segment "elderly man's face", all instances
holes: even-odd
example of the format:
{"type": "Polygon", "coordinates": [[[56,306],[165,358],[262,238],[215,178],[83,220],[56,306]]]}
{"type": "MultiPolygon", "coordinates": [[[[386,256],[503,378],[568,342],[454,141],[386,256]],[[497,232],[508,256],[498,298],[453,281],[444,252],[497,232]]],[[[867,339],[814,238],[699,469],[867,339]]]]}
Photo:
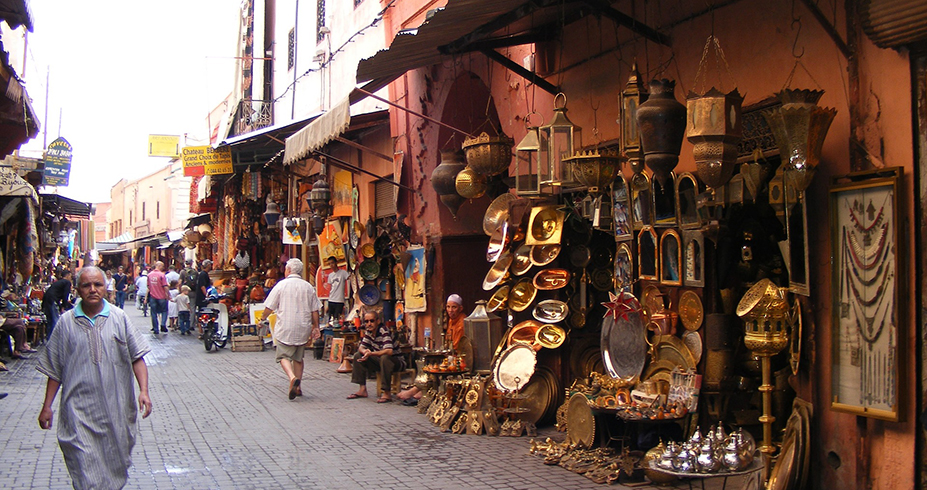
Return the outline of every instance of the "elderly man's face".
{"type": "Polygon", "coordinates": [[[374,314],[364,314],[364,324],[365,330],[372,333],[376,331],[377,325],[377,316],[374,314]]]}
{"type": "Polygon", "coordinates": [[[449,317],[453,320],[457,318],[461,315],[463,311],[463,307],[455,302],[446,302],[446,310],[449,317]]]}
{"type": "Polygon", "coordinates": [[[102,274],[95,270],[90,270],[81,274],[80,280],[77,286],[78,294],[83,302],[88,306],[92,308],[98,307],[103,300],[106,290],[105,280],[102,274]]]}

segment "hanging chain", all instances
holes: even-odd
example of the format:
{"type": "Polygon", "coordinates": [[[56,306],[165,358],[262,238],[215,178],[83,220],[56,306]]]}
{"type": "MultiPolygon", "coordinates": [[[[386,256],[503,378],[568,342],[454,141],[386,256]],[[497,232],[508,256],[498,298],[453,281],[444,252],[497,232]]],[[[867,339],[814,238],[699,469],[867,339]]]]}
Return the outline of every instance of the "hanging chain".
{"type": "MultiPolygon", "coordinates": [[[[696,75],[693,89],[705,93],[705,83],[708,77],[707,70],[709,48],[713,46],[715,54],[716,62],[717,67],[723,66],[734,87],[736,87],[736,83],[719,41],[713,34],[707,38],[696,75]]],[[[719,72],[719,89],[723,91],[723,82],[719,72]]]]}

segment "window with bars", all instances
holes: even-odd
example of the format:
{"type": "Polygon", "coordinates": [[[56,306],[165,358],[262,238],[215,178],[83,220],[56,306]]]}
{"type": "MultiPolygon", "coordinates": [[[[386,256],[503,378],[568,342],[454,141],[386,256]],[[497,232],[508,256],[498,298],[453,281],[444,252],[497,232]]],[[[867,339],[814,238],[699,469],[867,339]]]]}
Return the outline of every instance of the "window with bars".
{"type": "Polygon", "coordinates": [[[288,36],[287,61],[287,69],[291,70],[295,67],[296,45],[296,36],[295,27],[289,31],[288,36]]]}
{"type": "Polygon", "coordinates": [[[324,35],[322,31],[322,27],[326,26],[325,0],[317,0],[317,43],[321,43],[324,38],[324,35]]]}

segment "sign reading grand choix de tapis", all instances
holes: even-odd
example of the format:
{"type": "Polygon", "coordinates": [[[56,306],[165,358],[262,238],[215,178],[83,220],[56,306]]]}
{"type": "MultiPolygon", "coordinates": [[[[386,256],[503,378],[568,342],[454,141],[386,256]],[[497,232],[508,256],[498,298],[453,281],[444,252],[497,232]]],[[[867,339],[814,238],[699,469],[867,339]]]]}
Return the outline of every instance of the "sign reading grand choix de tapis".
{"type": "Polygon", "coordinates": [[[210,146],[190,146],[182,148],[181,156],[184,172],[184,176],[193,176],[227,174],[233,173],[231,153],[229,147],[214,148],[210,146]]]}
{"type": "Polygon", "coordinates": [[[71,166],[72,154],[72,145],[61,136],[49,144],[45,152],[44,163],[44,185],[55,186],[68,186],[71,166]]]}

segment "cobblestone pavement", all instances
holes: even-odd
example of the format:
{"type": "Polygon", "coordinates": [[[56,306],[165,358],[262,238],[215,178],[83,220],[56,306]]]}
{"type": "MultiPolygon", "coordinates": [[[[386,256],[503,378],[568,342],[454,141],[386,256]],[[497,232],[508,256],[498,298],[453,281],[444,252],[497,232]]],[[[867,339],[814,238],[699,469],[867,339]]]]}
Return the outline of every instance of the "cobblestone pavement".
{"type": "MultiPolygon", "coordinates": [[[[273,351],[234,353],[228,348],[207,353],[196,337],[171,332],[152,339],[152,351],[148,356],[153,414],[139,423],[139,432],[127,488],[162,489],[372,488],[443,489],[478,488],[535,489],[596,488],[601,487],[558,466],[543,466],[541,458],[528,454],[529,439],[445,434],[415,410],[396,403],[376,405],[373,398],[346,401],[345,397],[356,389],[348,375],[334,372],[337,365],[307,357],[302,397],[289,402],[285,375],[274,361],[273,351]]],[[[0,391],[10,395],[0,402],[0,486],[7,488],[70,489],[70,479],[57,444],[56,430],[40,431],[36,420],[44,398],[45,377],[35,370],[36,354],[30,359],[8,362],[9,372],[0,373],[0,391]]],[[[149,335],[149,321],[130,305],[129,312],[139,329],[149,335]]],[[[540,436],[564,437],[551,429],[542,429],[540,436]]],[[[376,381],[371,380],[369,388],[373,393],[376,381]]]]}

